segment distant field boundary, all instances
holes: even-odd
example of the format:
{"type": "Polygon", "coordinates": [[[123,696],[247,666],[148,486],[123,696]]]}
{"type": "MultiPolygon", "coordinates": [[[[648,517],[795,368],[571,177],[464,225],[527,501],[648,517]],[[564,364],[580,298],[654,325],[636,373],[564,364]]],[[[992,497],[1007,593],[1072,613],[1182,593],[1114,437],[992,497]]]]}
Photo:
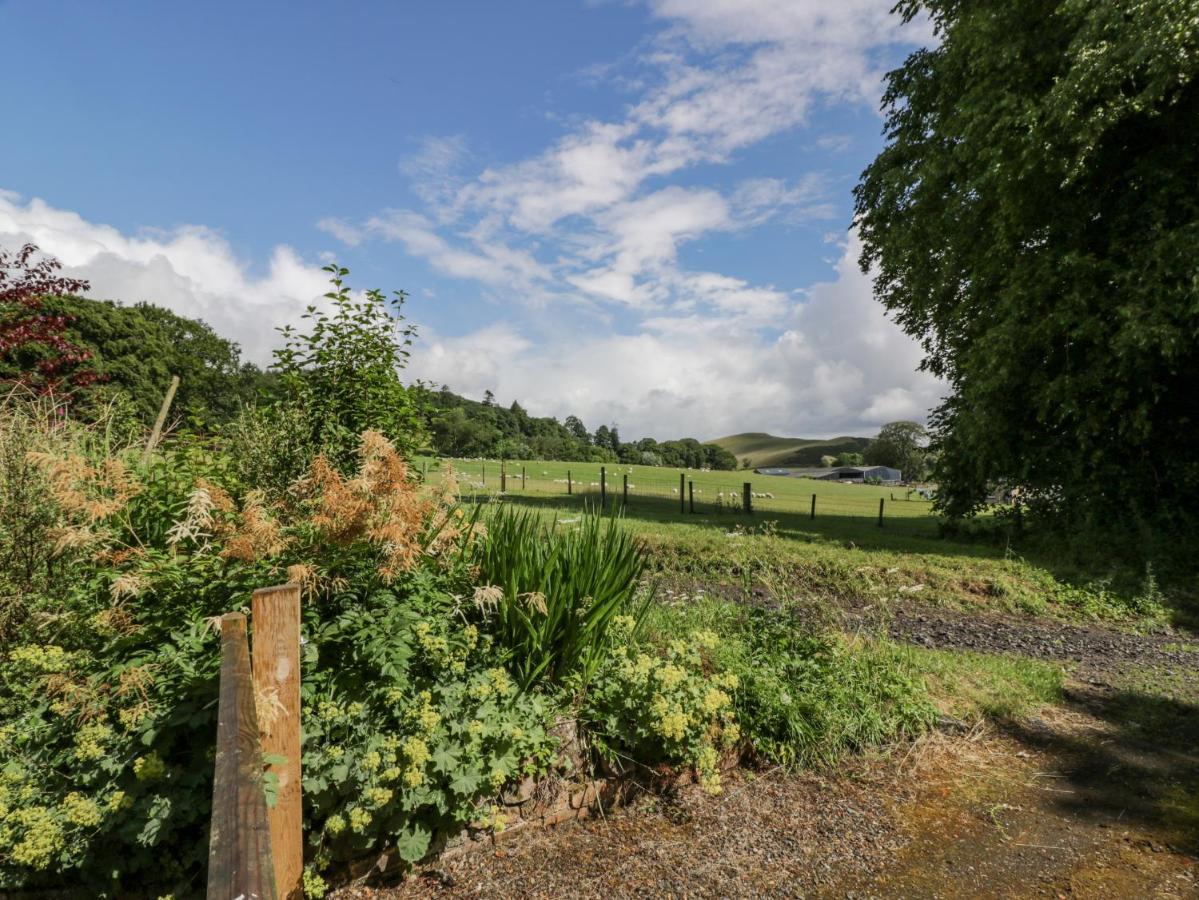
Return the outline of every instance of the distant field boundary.
{"type": "Polygon", "coordinates": [[[685,517],[719,515],[741,520],[781,516],[823,524],[835,519],[840,525],[866,525],[936,535],[938,521],[930,503],[906,488],[831,482],[783,476],[761,475],[746,471],[689,470],[609,464],[473,459],[441,459],[422,462],[422,471],[429,480],[440,482],[452,471],[458,497],[468,502],[507,497],[554,499],[562,504],[579,504],[608,510],[645,511],[659,515],[685,517]]]}

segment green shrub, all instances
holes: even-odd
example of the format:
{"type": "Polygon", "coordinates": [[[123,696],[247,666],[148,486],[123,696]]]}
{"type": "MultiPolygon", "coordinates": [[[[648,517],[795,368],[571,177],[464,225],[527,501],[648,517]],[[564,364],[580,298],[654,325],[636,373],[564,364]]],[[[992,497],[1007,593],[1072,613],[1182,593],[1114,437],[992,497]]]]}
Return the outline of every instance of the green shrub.
{"type": "Polygon", "coordinates": [[[320,456],[282,504],[267,504],[259,491],[233,496],[221,486],[234,481],[227,458],[192,444],[157,456],[142,470],[137,452],[108,454],[55,429],[31,458],[41,476],[60,570],[30,596],[9,644],[0,653],[0,888],[88,884],[93,895],[122,895],[135,883],[194,894],[204,869],[211,797],[219,647],[208,620],[247,602],[252,589],[290,579],[304,584],[303,734],[307,832],[318,867],[390,842],[411,860],[465,820],[503,826],[487,801],[505,780],[545,768],[554,748],[546,727],[558,705],[554,695],[517,693],[489,636],[461,623],[459,597],[470,592],[470,548],[480,535],[455,509],[423,494],[392,447],[378,435],[364,435],[358,471],[346,478],[320,456]]]}
{"type": "Polygon", "coordinates": [[[479,578],[484,586],[475,591],[475,603],[488,614],[488,628],[494,631],[505,659],[523,687],[577,673],[585,684],[608,652],[608,630],[613,617],[631,612],[638,619],[646,601],[637,606],[634,599],[646,564],[642,546],[615,519],[587,513],[575,529],[546,524],[536,513],[502,506],[487,521],[487,540],[479,545],[479,578]]]}
{"type": "Polygon", "coordinates": [[[704,789],[717,794],[720,789],[719,763],[723,754],[736,746],[742,737],[732,701],[741,681],[736,674],[726,671],[711,671],[702,655],[717,646],[719,638],[709,630],[677,635],[659,649],[635,639],[635,621],[629,616],[619,616],[613,623],[616,641],[597,669],[582,706],[581,715],[590,730],[594,744],[609,763],[624,769],[632,764],[662,762],[694,766],[704,789]]]}
{"type": "Polygon", "coordinates": [[[705,597],[681,606],[656,606],[647,620],[648,639],[660,643],[677,634],[705,628],[719,637],[708,654],[710,667],[736,675],[740,686],[735,695],[737,717],[746,742],[762,759],[788,766],[835,761],[840,755],[917,735],[928,728],[936,714],[918,669],[904,651],[885,641],[852,640],[830,630],[812,628],[804,623],[812,620],[811,612],[801,603],[802,619],[794,614],[795,605],[771,610],[705,597]]]}
{"type": "Polygon", "coordinates": [[[290,406],[302,411],[308,426],[307,445],[326,454],[340,469],[352,468],[360,434],[366,431],[378,431],[391,441],[403,455],[411,456],[424,442],[423,420],[413,394],[402,384],[399,372],[406,367],[416,327],[405,324],[401,311],[405,296],[402,290],[389,299],[379,290],[369,290],[356,298],[344,280],[350,271],[333,264],[323,268],[330,274],[332,290],[325,295],[327,307],[310,306],[303,317],[309,321],[309,329],[301,332],[288,326],[280,329],[285,345],[275,352],[273,369],[278,372],[290,406]]]}

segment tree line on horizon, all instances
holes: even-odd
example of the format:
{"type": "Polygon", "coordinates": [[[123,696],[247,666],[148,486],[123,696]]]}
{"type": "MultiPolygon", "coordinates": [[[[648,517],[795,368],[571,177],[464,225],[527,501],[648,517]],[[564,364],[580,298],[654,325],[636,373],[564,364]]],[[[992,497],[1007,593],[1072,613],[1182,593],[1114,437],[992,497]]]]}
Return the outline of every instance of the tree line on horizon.
{"type": "MultiPolygon", "coordinates": [[[[186,428],[203,432],[229,424],[244,406],[274,401],[284,391],[277,371],[243,361],[238,344],[217,334],[207,323],[147,302],[129,304],[70,295],[38,297],[36,310],[28,304],[10,303],[2,321],[11,326],[0,332],[0,384],[32,380],[44,384],[55,382],[74,388],[73,401],[83,414],[115,401],[143,423],[154,420],[172,375],[181,378],[171,413],[186,428]]],[[[726,449],[690,437],[660,442],[651,437],[625,443],[616,424],[600,425],[591,433],[577,415],[564,418],[530,416],[516,400],[508,408],[497,404],[489,390],[480,402],[458,395],[445,386],[435,387],[420,382],[404,387],[423,424],[423,449],[439,455],[605,462],[685,468],[736,469],[738,459],[726,449]]],[[[17,256],[8,256],[10,275],[15,272],[17,256]]],[[[82,290],[83,282],[69,282],[70,289],[82,290]]]]}

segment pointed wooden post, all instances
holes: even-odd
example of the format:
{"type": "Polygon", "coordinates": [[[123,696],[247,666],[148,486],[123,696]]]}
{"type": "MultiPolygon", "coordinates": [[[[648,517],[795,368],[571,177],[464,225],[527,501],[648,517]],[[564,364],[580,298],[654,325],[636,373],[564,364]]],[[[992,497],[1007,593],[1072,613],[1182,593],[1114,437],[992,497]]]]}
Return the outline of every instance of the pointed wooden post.
{"type": "Polygon", "coordinates": [[[221,644],[218,716],[206,894],[207,900],[276,900],[277,895],[272,858],[271,837],[262,779],[262,756],[244,614],[230,613],[221,617],[221,644]]]}
{"type": "Polygon", "coordinates": [[[816,505],[817,495],[813,492],[811,500],[811,509],[810,518],[814,521],[816,514],[816,505]]]}
{"type": "Polygon", "coordinates": [[[691,514],[695,514],[694,491],[694,480],[688,482],[688,494],[689,510],[691,514]]]}
{"type": "Polygon", "coordinates": [[[685,498],[686,480],[685,473],[680,472],[679,492],[680,502],[680,513],[686,513],[686,496],[685,498]]]}
{"type": "Polygon", "coordinates": [[[743,485],[743,512],[748,515],[752,513],[752,487],[750,482],[745,482],[743,485]]]}
{"type": "Polygon", "coordinates": [[[626,472],[623,476],[623,483],[622,488],[623,492],[622,503],[622,508],[627,509],[628,505],[629,486],[628,475],[626,472]]]}
{"type": "Polygon", "coordinates": [[[296,583],[254,590],[252,600],[253,651],[253,679],[259,712],[259,726],[264,754],[283,759],[268,766],[278,779],[277,802],[268,812],[276,887],[280,898],[298,900],[303,897],[302,882],[303,866],[300,717],[300,587],[296,583]]]}
{"type": "Polygon", "coordinates": [[[501,460],[500,489],[502,493],[506,491],[506,460],[501,460]]]}
{"type": "Polygon", "coordinates": [[[600,487],[601,511],[606,509],[606,467],[601,467],[600,472],[600,487]]]}
{"type": "Polygon", "coordinates": [[[571,471],[569,469],[567,472],[567,490],[569,496],[573,493],[573,488],[571,471]]]}
{"type": "Polygon", "coordinates": [[[522,483],[521,488],[525,492],[527,483],[526,479],[527,475],[526,470],[526,466],[522,465],[521,468],[521,481],[522,483]]]}
{"type": "Polygon", "coordinates": [[[878,524],[879,527],[883,527],[884,515],[884,505],[885,499],[880,497],[879,501],[878,524]]]}

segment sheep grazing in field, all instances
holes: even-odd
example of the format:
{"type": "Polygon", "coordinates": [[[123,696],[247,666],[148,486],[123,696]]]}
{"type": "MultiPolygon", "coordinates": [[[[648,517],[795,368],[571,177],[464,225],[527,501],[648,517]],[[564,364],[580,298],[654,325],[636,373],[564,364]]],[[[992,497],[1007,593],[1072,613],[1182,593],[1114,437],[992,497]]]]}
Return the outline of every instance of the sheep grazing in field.
{"type": "Polygon", "coordinates": [[[672,487],[671,489],[672,493],[677,495],[678,493],[678,488],[674,488],[672,487]]]}
{"type": "Polygon", "coordinates": [[[774,497],[773,493],[769,492],[765,492],[763,496],[767,499],[774,499],[774,497]]]}

